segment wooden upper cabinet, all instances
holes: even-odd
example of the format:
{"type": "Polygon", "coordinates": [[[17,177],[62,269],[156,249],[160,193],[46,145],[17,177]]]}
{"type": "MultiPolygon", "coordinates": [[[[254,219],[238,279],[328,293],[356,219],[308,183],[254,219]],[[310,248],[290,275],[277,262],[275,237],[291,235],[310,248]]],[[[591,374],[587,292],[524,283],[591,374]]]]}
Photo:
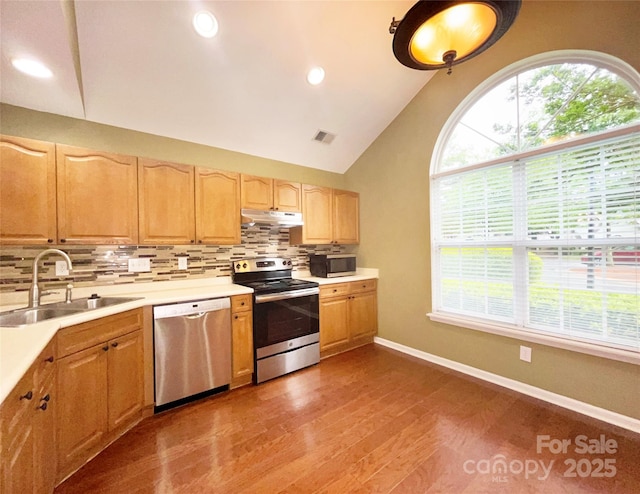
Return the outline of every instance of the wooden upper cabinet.
{"type": "Polygon", "coordinates": [[[57,163],[58,238],[61,243],[88,244],[137,244],[138,240],[137,167],[137,157],[121,155],[62,145],[56,145],[57,163]]]}
{"type": "Polygon", "coordinates": [[[26,245],[56,243],[56,167],[55,144],[53,143],[15,137],[0,136],[0,244],[26,245]]]}
{"type": "Polygon", "coordinates": [[[241,207],[247,209],[270,210],[274,210],[286,212],[301,212],[301,184],[299,183],[263,177],[241,174],[241,207]]]}
{"type": "Polygon", "coordinates": [[[359,244],[359,194],[355,192],[333,189],[333,242],[339,244],[359,244]]]}
{"type": "Polygon", "coordinates": [[[273,208],[278,211],[289,212],[302,212],[302,198],[301,191],[302,187],[300,183],[292,182],[276,179],[273,180],[273,208]]]}
{"type": "Polygon", "coordinates": [[[332,219],[332,188],[303,184],[302,189],[302,210],[304,222],[304,226],[300,227],[295,227],[290,229],[290,243],[293,245],[306,244],[329,244],[333,242],[332,219]]]}
{"type": "Polygon", "coordinates": [[[139,236],[139,244],[189,244],[195,242],[195,215],[194,182],[195,170],[193,166],[182,165],[139,158],[138,163],[139,236]]]}
{"type": "Polygon", "coordinates": [[[221,171],[207,168],[197,167],[195,171],[195,194],[196,238],[198,243],[205,244],[214,244],[218,245],[225,244],[237,245],[241,243],[240,192],[240,177],[238,173],[221,171]]]}
{"type": "Polygon", "coordinates": [[[270,210],[273,206],[273,180],[270,178],[241,174],[241,207],[249,209],[270,210]]]}

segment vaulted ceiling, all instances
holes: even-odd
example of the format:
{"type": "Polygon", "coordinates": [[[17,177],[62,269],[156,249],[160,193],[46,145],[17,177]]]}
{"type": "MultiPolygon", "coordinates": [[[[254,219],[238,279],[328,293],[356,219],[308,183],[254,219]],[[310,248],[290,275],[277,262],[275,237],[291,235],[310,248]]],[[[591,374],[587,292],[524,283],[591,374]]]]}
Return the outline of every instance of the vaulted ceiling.
{"type": "Polygon", "coordinates": [[[216,1],[0,0],[1,67],[0,98],[4,103],[212,146],[343,174],[428,81],[433,73],[407,69],[394,59],[388,30],[392,17],[402,18],[414,1],[243,1],[216,1]],[[46,64],[54,74],[50,79],[34,79],[16,70],[10,62],[15,57],[32,57],[46,64]],[[202,38],[192,28],[192,16],[203,8],[213,13],[219,22],[219,32],[214,38],[202,38]],[[323,66],[327,77],[320,85],[312,86],[306,80],[306,72],[313,66],[323,66]],[[313,140],[319,130],[336,135],[330,145],[313,140]]]}

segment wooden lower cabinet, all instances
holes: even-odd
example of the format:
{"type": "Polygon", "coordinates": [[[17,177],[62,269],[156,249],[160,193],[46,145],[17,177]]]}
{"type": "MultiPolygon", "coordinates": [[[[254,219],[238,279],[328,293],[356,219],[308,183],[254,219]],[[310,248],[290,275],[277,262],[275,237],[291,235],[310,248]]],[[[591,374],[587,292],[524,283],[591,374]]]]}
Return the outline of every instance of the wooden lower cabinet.
{"type": "Polygon", "coordinates": [[[59,332],[59,349],[61,353],[57,370],[59,405],[57,432],[58,481],[62,481],[115,439],[141,419],[144,399],[144,385],[142,317],[142,310],[138,309],[76,326],[65,328],[59,332]],[[105,335],[104,341],[96,342],[100,335],[105,335]],[[88,347],[82,347],[83,340],[87,342],[88,347]]]}
{"type": "Polygon", "coordinates": [[[55,484],[56,461],[55,450],[55,416],[57,397],[55,391],[54,341],[52,341],[39,356],[36,361],[4,401],[0,410],[1,434],[0,490],[3,494],[48,493],[53,492],[55,484]]]}
{"type": "Polygon", "coordinates": [[[320,345],[321,357],[325,357],[360,346],[373,341],[373,337],[377,332],[377,282],[375,279],[358,282],[338,283],[320,286],[320,345]]]}
{"type": "Polygon", "coordinates": [[[254,370],[253,343],[252,294],[232,296],[232,377],[231,389],[247,384],[251,383],[254,370]]]}

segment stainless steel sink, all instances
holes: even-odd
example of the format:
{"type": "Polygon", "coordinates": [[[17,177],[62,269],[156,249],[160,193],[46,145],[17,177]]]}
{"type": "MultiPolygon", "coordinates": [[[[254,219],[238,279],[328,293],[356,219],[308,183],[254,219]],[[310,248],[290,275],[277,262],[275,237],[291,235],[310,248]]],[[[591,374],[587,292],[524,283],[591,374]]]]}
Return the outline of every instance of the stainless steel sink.
{"type": "Polygon", "coordinates": [[[15,327],[20,327],[55,318],[71,315],[83,311],[80,309],[74,309],[52,308],[44,306],[32,308],[19,309],[12,311],[0,313],[0,326],[15,327]]]}
{"type": "Polygon", "coordinates": [[[75,300],[69,303],[64,302],[60,302],[42,305],[35,308],[26,308],[0,313],[0,326],[7,327],[21,327],[40,322],[56,318],[63,317],[79,313],[129,302],[139,300],[141,297],[89,297],[75,300]]]}

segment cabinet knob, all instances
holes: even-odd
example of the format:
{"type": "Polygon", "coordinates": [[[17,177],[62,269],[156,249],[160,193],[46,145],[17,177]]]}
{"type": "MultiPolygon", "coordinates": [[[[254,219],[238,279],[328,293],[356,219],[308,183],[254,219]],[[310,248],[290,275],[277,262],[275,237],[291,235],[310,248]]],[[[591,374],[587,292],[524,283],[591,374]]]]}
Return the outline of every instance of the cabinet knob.
{"type": "Polygon", "coordinates": [[[55,357],[51,356],[47,358],[46,357],[45,362],[53,363],[54,359],[54,358],[55,357]]]}
{"type": "Polygon", "coordinates": [[[41,404],[38,408],[39,409],[44,411],[46,410],[48,406],[47,402],[45,402],[41,404]]]}
{"type": "Polygon", "coordinates": [[[241,301],[241,306],[244,306],[245,304],[244,300],[242,303],[241,301]]]}
{"type": "Polygon", "coordinates": [[[118,342],[115,342],[110,345],[115,348],[116,347],[118,346],[118,342]]]}
{"type": "Polygon", "coordinates": [[[338,290],[337,289],[333,289],[333,293],[336,293],[338,290]]]}
{"type": "Polygon", "coordinates": [[[239,316],[237,315],[235,315],[234,318],[235,319],[237,320],[239,316]]]}
{"type": "Polygon", "coordinates": [[[30,390],[25,394],[20,396],[20,400],[26,399],[27,400],[31,400],[33,396],[33,392],[30,390]]]}
{"type": "Polygon", "coordinates": [[[66,239],[63,238],[61,239],[60,240],[61,243],[66,243],[66,239]]]}
{"type": "Polygon", "coordinates": [[[50,401],[50,394],[47,393],[42,399],[41,397],[41,401],[48,402],[50,401]]]}
{"type": "Polygon", "coordinates": [[[192,239],[191,238],[190,243],[194,244],[192,243],[195,243],[195,241],[196,240],[192,239]]]}
{"type": "Polygon", "coordinates": [[[198,243],[200,243],[201,245],[202,241],[201,238],[200,240],[199,238],[198,243]]]}
{"type": "Polygon", "coordinates": [[[47,239],[48,244],[49,243],[53,243],[53,239],[47,239]]]}
{"type": "Polygon", "coordinates": [[[108,351],[108,347],[109,349],[108,345],[104,345],[106,346],[102,347],[103,352],[104,351],[108,351]]]}

